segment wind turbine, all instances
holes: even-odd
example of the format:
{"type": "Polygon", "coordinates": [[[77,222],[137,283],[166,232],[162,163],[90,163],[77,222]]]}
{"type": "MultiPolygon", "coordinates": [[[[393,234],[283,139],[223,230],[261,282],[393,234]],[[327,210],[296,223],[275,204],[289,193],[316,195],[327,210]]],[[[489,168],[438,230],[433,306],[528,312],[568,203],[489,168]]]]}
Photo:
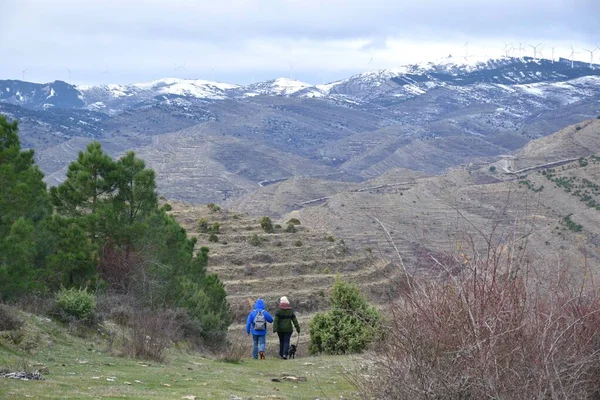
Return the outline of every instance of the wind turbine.
{"type": "Polygon", "coordinates": [[[524,43],[520,42],[519,45],[519,55],[520,59],[522,57],[522,53],[524,49],[523,45],[527,43],[524,43]]]}
{"type": "Polygon", "coordinates": [[[598,50],[598,48],[596,48],[592,50],[584,49],[582,50],[590,53],[590,68],[592,68],[593,64],[593,55],[596,50],[598,50]]]}
{"type": "Polygon", "coordinates": [[[575,52],[573,47],[571,44],[570,48],[571,46],[572,51],[570,55],[571,61],[571,67],[574,68],[574,55],[578,53],[576,52],[575,52]]]}
{"type": "Polygon", "coordinates": [[[25,73],[29,70],[27,69],[23,69],[22,72],[22,80],[25,81],[25,73]]]}
{"type": "MultiPolygon", "coordinates": [[[[539,44],[535,46],[531,45],[529,45],[534,51],[534,60],[537,60],[538,47],[542,46],[542,50],[543,48],[542,43],[539,43],[539,44]]],[[[540,52],[539,50],[540,54],[541,54],[541,49],[540,52]]]]}
{"type": "Polygon", "coordinates": [[[555,47],[552,47],[552,63],[554,63],[554,57],[555,47]]]}
{"type": "Polygon", "coordinates": [[[64,68],[68,71],[69,81],[70,82],[71,80],[71,73],[72,73],[71,69],[70,69],[67,67],[64,68]]]}
{"type": "Polygon", "coordinates": [[[293,76],[294,67],[292,63],[289,63],[290,67],[290,80],[293,80],[294,79],[293,76]]]}
{"type": "Polygon", "coordinates": [[[510,51],[514,49],[512,43],[508,43],[504,42],[504,47],[505,57],[508,58],[510,57],[510,51]]]}
{"type": "Polygon", "coordinates": [[[468,52],[468,48],[469,42],[466,42],[463,46],[464,49],[465,47],[465,53],[464,60],[467,61],[468,61],[468,56],[469,58],[468,52]]]}

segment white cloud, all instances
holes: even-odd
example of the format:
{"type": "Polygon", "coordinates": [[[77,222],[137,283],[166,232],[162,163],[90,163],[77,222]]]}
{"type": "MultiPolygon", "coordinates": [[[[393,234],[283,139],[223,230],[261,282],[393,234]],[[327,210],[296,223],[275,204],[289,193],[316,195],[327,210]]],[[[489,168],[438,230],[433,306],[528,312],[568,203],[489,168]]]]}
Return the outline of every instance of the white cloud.
{"type": "MultiPolygon", "coordinates": [[[[42,81],[68,78],[66,67],[72,69],[74,82],[83,83],[142,81],[172,75],[210,79],[242,83],[294,73],[295,77],[316,83],[324,78],[331,80],[368,69],[389,67],[463,52],[462,45],[468,41],[470,54],[497,56],[503,54],[504,42],[545,42],[544,55],[550,57],[550,47],[555,46],[556,55],[568,56],[570,42],[579,48],[600,45],[600,34],[597,28],[600,5],[594,0],[424,0],[420,2],[408,0],[232,0],[217,2],[205,0],[127,0],[52,0],[2,0],[0,8],[0,78],[21,78],[21,69],[29,69],[27,79],[42,81]],[[173,67],[185,64],[185,69],[173,67]],[[101,73],[108,67],[109,74],[101,73]]],[[[577,58],[589,60],[589,55],[580,50],[577,58]]],[[[595,55],[600,62],[600,51],[595,55]]]]}

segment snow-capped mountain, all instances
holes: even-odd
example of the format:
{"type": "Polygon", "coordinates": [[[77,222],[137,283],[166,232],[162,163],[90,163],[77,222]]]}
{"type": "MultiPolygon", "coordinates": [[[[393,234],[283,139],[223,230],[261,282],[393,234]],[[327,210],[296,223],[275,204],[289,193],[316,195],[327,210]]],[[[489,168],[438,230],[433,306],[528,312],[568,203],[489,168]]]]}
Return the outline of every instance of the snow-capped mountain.
{"type": "Polygon", "coordinates": [[[590,64],[562,59],[555,61],[544,59],[534,59],[529,57],[519,58],[510,57],[466,62],[465,60],[449,57],[435,62],[421,63],[395,68],[362,73],[344,80],[316,87],[330,95],[335,94],[350,96],[363,100],[381,99],[386,97],[409,98],[417,96],[439,87],[463,87],[481,85],[520,85],[527,84],[564,82],[588,76],[600,76],[600,65],[594,65],[590,68],[590,64]]]}
{"type": "Polygon", "coordinates": [[[114,114],[141,103],[154,99],[158,101],[174,97],[185,97],[210,100],[220,100],[232,97],[229,93],[239,88],[238,85],[200,80],[188,80],[173,78],[166,78],[150,82],[125,85],[112,84],[95,86],[78,86],[77,89],[81,92],[88,109],[114,114]]]}
{"type": "Polygon", "coordinates": [[[313,85],[286,78],[276,79],[245,86],[200,80],[168,78],[146,83],[119,85],[75,86],[62,82],[39,84],[17,81],[0,81],[0,113],[19,121],[23,144],[37,150],[38,159],[50,182],[59,182],[69,161],[91,140],[99,140],[114,156],[129,150],[139,152],[150,165],[160,171],[160,189],[171,197],[197,201],[219,201],[246,191],[258,182],[280,179],[301,173],[338,174],[342,171],[346,179],[361,179],[375,177],[393,168],[409,168],[435,173],[476,158],[509,153],[531,139],[549,134],[566,126],[600,114],[600,66],[562,59],[557,61],[527,58],[508,58],[485,60],[447,58],[437,61],[362,73],[324,85],[313,85]],[[291,158],[307,168],[288,167],[291,158]]]}
{"type": "Polygon", "coordinates": [[[15,80],[2,80],[0,83],[0,102],[4,102],[22,106],[32,109],[44,109],[53,107],[62,108],[85,108],[85,104],[81,97],[81,92],[77,88],[62,81],[56,81],[51,83],[41,84],[26,82],[15,80]]]}
{"type": "Polygon", "coordinates": [[[277,78],[277,79],[265,81],[249,85],[242,88],[243,96],[250,97],[260,95],[279,95],[288,96],[313,86],[307,83],[287,78],[277,78]]]}
{"type": "MultiPolygon", "coordinates": [[[[279,78],[245,86],[211,81],[169,78],[143,83],[121,85],[117,84],[89,86],[74,86],[61,81],[45,84],[38,84],[12,80],[0,82],[0,100],[32,109],[42,109],[50,107],[84,109],[115,115],[127,109],[155,104],[175,98],[209,101],[260,96],[281,96],[307,98],[321,98],[338,103],[342,100],[350,104],[369,102],[389,103],[417,97],[437,88],[452,88],[460,92],[476,90],[492,85],[497,89],[522,85],[546,85],[571,81],[590,76],[600,76],[600,65],[593,65],[561,59],[557,61],[542,59],[508,57],[499,59],[477,60],[448,57],[435,62],[421,63],[357,74],[346,79],[323,85],[314,85],[287,78],[279,78]]],[[[564,85],[559,88],[565,92],[564,85]]]]}

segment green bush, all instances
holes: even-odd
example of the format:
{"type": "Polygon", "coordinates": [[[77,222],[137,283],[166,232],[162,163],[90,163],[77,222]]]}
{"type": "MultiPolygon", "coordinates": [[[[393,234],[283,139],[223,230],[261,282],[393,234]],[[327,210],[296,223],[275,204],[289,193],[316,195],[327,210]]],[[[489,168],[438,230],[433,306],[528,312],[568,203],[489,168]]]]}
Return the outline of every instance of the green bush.
{"type": "Polygon", "coordinates": [[[301,247],[303,244],[301,240],[298,240],[294,243],[296,247],[301,247]]]}
{"type": "Polygon", "coordinates": [[[96,299],[94,293],[88,293],[86,289],[77,289],[73,288],[67,289],[62,288],[56,295],[56,303],[59,310],[70,316],[76,317],[81,320],[85,320],[90,318],[96,306],[96,299]]]}
{"type": "Polygon", "coordinates": [[[329,354],[345,354],[362,352],[372,342],[379,337],[382,331],[381,326],[381,317],[378,311],[366,301],[356,285],[344,282],[336,278],[330,297],[330,311],[316,314],[309,325],[310,336],[309,353],[314,354],[322,353],[329,354]]]}
{"type": "Polygon", "coordinates": [[[495,173],[496,169],[497,168],[493,165],[489,167],[489,172],[491,173],[495,173]]]}
{"type": "Polygon", "coordinates": [[[208,205],[207,203],[207,208],[214,212],[217,212],[221,210],[220,206],[214,203],[209,203],[208,205]]]}
{"type": "Polygon", "coordinates": [[[329,242],[335,242],[335,238],[331,235],[328,235],[326,239],[329,242]]]}
{"type": "Polygon", "coordinates": [[[207,233],[209,230],[209,228],[207,220],[203,218],[201,218],[198,223],[198,232],[201,233],[207,233]]]}
{"type": "Polygon", "coordinates": [[[292,218],[288,220],[287,224],[298,225],[302,224],[301,223],[299,219],[295,218],[292,218]]]}
{"type": "Polygon", "coordinates": [[[293,224],[288,224],[285,230],[285,232],[289,233],[293,233],[297,232],[297,229],[295,225],[293,224]]]}
{"type": "Polygon", "coordinates": [[[561,223],[565,226],[570,230],[576,232],[580,232],[584,229],[582,225],[575,222],[571,219],[571,214],[568,215],[562,218],[561,223]]]}
{"type": "Polygon", "coordinates": [[[218,237],[215,233],[211,233],[208,238],[209,242],[218,242],[218,237]]]}
{"type": "Polygon", "coordinates": [[[258,246],[261,244],[261,240],[258,236],[257,234],[252,234],[247,240],[248,243],[253,246],[258,246]]]}
{"type": "Polygon", "coordinates": [[[274,231],[273,223],[272,223],[271,219],[267,216],[263,217],[262,217],[260,221],[261,228],[267,233],[273,233],[274,231]]]}
{"type": "Polygon", "coordinates": [[[211,232],[215,234],[221,233],[220,232],[220,224],[221,223],[215,222],[210,229],[210,233],[211,232]]]}
{"type": "Polygon", "coordinates": [[[164,211],[166,211],[167,212],[172,211],[172,207],[169,203],[165,203],[162,207],[164,211]]]}

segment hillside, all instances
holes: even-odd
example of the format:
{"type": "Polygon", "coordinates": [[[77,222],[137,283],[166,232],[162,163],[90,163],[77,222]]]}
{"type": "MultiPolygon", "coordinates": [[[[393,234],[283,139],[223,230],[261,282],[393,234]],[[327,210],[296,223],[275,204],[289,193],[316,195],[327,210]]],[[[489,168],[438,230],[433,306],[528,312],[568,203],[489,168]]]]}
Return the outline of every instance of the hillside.
{"type": "Polygon", "coordinates": [[[170,198],[200,203],[229,201],[234,204],[263,185],[293,177],[359,182],[375,178],[391,169],[403,168],[436,175],[468,162],[489,162],[499,155],[513,152],[529,142],[599,114],[600,79],[598,66],[561,59],[557,62],[541,59],[505,57],[500,59],[464,64],[458,59],[448,59],[359,74],[330,84],[313,86],[295,80],[280,78],[245,86],[201,80],[167,78],[149,82],[124,85],[74,86],[61,82],[39,84],[17,81],[0,81],[0,112],[20,121],[23,143],[37,151],[37,158],[51,185],[60,182],[72,153],[91,140],[99,140],[113,157],[129,150],[138,151],[152,167],[164,172],[158,176],[161,193],[170,198]]]}
{"type": "Polygon", "coordinates": [[[573,198],[572,194],[548,180],[543,168],[524,173],[518,177],[511,174],[503,174],[500,167],[508,164],[515,169],[566,159],[575,160],[553,169],[560,177],[580,181],[587,178],[591,185],[599,182],[599,167],[595,158],[589,156],[600,152],[600,144],[597,140],[600,129],[600,120],[591,120],[568,128],[551,136],[533,142],[510,157],[505,157],[490,165],[498,166],[495,172],[489,171],[490,164],[477,164],[455,169],[442,176],[420,179],[414,184],[401,189],[391,187],[361,192],[340,192],[318,207],[307,207],[289,214],[306,221],[311,226],[326,227],[358,248],[379,248],[390,255],[391,250],[380,226],[374,222],[376,218],[384,222],[409,268],[416,269],[425,266],[419,256],[419,249],[429,251],[450,251],[460,239],[457,234],[464,228],[479,229],[483,232],[489,232],[492,226],[489,221],[499,220],[498,231],[505,234],[511,230],[511,220],[515,218],[524,226],[518,229],[531,229],[527,244],[550,263],[569,255],[570,261],[575,265],[585,260],[597,260],[597,233],[600,228],[600,215],[596,210],[573,198]],[[581,232],[564,231],[563,221],[567,215],[583,227],[581,232]],[[586,157],[584,162],[575,161],[580,157],[586,157]]]}
{"type": "Polygon", "coordinates": [[[404,170],[398,170],[361,184],[329,184],[322,180],[293,179],[262,188],[235,205],[257,211],[254,217],[227,212],[215,214],[202,207],[175,205],[174,214],[192,233],[199,218],[221,221],[224,233],[217,244],[208,243],[205,235],[200,235],[199,245],[209,245],[211,249],[210,268],[224,279],[238,317],[242,318],[247,307],[246,299],[269,293],[266,298],[274,305],[278,295],[289,294],[302,314],[327,307],[321,291],[326,292],[336,272],[349,279],[357,281],[374,301],[383,302],[387,290],[393,290],[393,279],[399,269],[385,259],[397,262],[397,256],[378,220],[387,228],[409,272],[432,273],[432,256],[452,255],[458,246],[469,252],[469,233],[479,242],[494,229],[497,240],[506,235],[522,235],[528,251],[535,252],[547,266],[559,262],[574,268],[600,260],[599,244],[600,215],[595,204],[600,204],[596,185],[600,182],[600,162],[587,154],[600,152],[594,140],[600,131],[600,121],[594,120],[578,124],[534,143],[548,143],[547,147],[529,146],[515,153],[514,162],[529,165],[539,160],[550,161],[563,158],[585,156],[584,162],[574,161],[552,169],[541,169],[519,176],[503,174],[500,168],[491,173],[489,167],[507,160],[502,158],[495,164],[475,164],[455,169],[442,176],[426,177],[404,170]],[[281,225],[290,218],[298,218],[302,223],[297,233],[264,234],[260,229],[257,217],[263,215],[279,216],[281,225]],[[269,240],[257,248],[245,241],[253,232],[269,240]],[[580,143],[586,143],[585,151],[578,147],[569,133],[575,133],[580,143]],[[245,274],[245,263],[251,263],[254,276],[245,274]],[[343,238],[346,250],[341,255],[339,244],[343,238]],[[295,240],[302,240],[303,247],[294,247],[295,240]],[[555,148],[562,148],[565,153],[553,154],[555,148]],[[336,242],[325,240],[330,234],[336,242]],[[564,186],[566,181],[572,182],[571,187],[564,186]]]}

